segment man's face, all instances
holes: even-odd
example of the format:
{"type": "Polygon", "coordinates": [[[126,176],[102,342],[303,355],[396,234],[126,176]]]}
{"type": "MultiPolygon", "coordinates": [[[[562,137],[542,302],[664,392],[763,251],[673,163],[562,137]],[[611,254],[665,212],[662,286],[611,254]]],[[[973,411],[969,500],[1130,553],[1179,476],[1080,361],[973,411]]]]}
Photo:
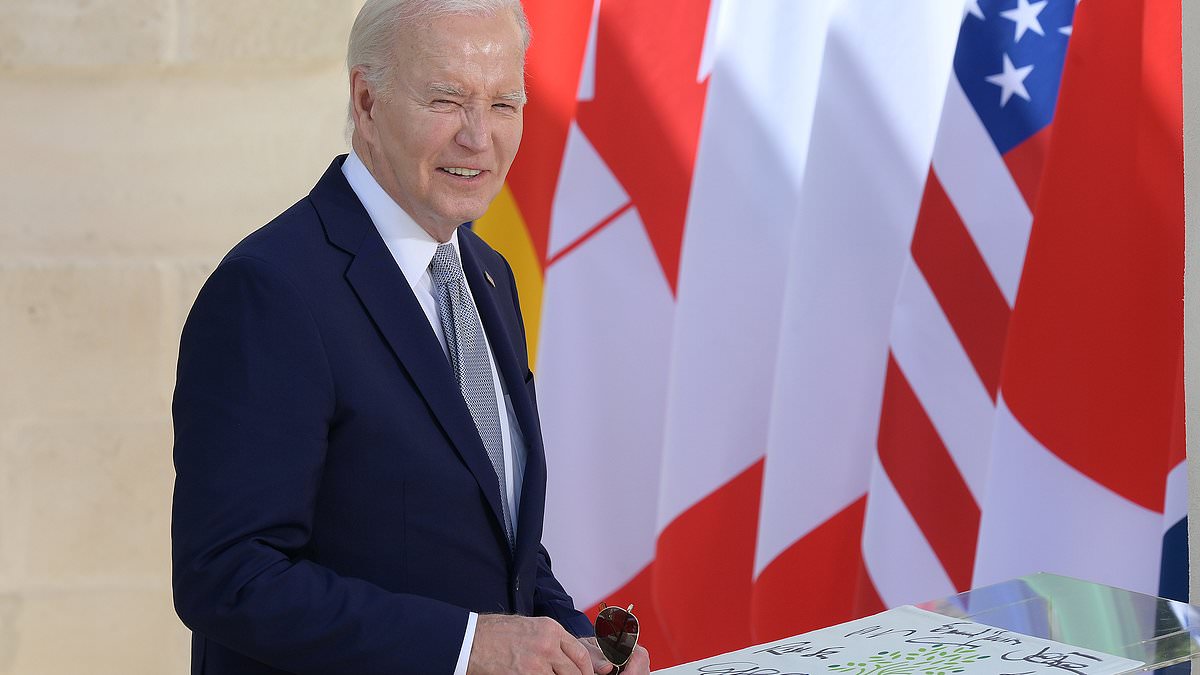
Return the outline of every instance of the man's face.
{"type": "Polygon", "coordinates": [[[376,97],[359,126],[369,156],[364,159],[383,188],[423,228],[440,241],[445,241],[459,224],[482,216],[501,188],[519,145],[522,129],[524,53],[516,20],[506,12],[493,16],[450,15],[417,29],[407,28],[398,43],[390,96],[376,97]]]}

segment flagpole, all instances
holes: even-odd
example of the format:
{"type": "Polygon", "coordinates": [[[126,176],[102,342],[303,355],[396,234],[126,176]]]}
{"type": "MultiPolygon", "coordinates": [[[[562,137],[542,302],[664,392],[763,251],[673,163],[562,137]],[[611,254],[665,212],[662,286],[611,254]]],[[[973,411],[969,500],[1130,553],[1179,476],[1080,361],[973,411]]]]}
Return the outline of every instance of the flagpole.
{"type": "MultiPolygon", "coordinates": [[[[1200,270],[1197,265],[1200,258],[1200,87],[1195,84],[1200,76],[1200,9],[1193,3],[1183,2],[1182,13],[1183,49],[1185,182],[1186,251],[1185,260],[1185,378],[1186,398],[1190,404],[1186,406],[1186,427],[1191,433],[1187,434],[1189,496],[1189,524],[1200,525],[1200,421],[1200,408],[1194,402],[1200,394],[1200,270]]],[[[1190,599],[1200,598],[1200,566],[1192,565],[1189,575],[1190,599]]],[[[1189,559],[1200,561],[1200,533],[1193,533],[1189,538],[1189,559]]]]}

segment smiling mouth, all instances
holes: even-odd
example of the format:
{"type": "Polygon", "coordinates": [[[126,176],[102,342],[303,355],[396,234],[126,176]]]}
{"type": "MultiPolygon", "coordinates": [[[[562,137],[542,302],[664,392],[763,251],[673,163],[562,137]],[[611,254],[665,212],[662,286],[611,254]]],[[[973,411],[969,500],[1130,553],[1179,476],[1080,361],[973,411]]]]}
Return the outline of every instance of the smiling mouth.
{"type": "Polygon", "coordinates": [[[439,170],[454,176],[469,178],[473,178],[481,174],[483,170],[457,167],[439,167],[439,170]]]}

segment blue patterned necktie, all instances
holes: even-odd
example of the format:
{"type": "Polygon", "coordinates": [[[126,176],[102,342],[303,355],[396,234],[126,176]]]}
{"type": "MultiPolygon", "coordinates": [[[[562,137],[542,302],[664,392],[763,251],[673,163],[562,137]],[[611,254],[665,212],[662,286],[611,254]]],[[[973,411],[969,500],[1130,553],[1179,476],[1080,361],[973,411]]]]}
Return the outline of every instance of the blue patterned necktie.
{"type": "Polygon", "coordinates": [[[499,415],[489,356],[478,314],[473,305],[464,277],[460,261],[451,244],[444,243],[439,245],[430,266],[441,325],[448,349],[451,366],[494,469],[499,483],[505,533],[511,548],[514,542],[506,486],[503,447],[499,415]]]}

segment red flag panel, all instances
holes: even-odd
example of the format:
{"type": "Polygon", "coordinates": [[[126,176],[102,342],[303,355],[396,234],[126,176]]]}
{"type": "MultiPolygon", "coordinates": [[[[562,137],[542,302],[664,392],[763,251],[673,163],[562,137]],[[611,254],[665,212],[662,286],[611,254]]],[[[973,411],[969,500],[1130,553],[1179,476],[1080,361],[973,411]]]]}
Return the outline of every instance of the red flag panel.
{"type": "Polygon", "coordinates": [[[696,82],[708,19],[708,0],[608,0],[601,5],[596,45],[595,99],[579,103],[578,124],[637,206],[670,286],[675,290],[685,219],[699,137],[707,84],[696,82]]]}
{"type": "Polygon", "coordinates": [[[1170,444],[1178,359],[1182,346],[1183,237],[1181,89],[1161,61],[1173,62],[1177,77],[1179,60],[1178,6],[1172,15],[1165,2],[1145,4],[1151,21],[1165,21],[1175,29],[1144,27],[1142,3],[1082,3],[1065,68],[1057,121],[1009,337],[1003,383],[1004,398],[1016,416],[1041,443],[1079,471],[1147,509],[1161,510],[1164,493],[1163,455],[1170,444]],[[1151,42],[1143,42],[1147,30],[1154,34],[1151,42]]]}

